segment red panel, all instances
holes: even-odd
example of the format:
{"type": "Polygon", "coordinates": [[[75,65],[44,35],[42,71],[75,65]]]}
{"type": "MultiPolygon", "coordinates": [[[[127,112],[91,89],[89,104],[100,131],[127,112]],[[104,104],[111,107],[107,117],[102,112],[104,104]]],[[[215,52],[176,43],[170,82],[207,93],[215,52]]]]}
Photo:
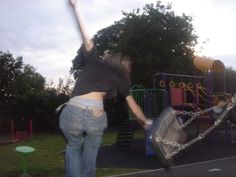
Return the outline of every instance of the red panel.
{"type": "Polygon", "coordinates": [[[184,93],[184,89],[182,88],[177,88],[171,87],[170,90],[170,98],[171,104],[172,106],[176,106],[181,105],[185,103],[184,93]]]}

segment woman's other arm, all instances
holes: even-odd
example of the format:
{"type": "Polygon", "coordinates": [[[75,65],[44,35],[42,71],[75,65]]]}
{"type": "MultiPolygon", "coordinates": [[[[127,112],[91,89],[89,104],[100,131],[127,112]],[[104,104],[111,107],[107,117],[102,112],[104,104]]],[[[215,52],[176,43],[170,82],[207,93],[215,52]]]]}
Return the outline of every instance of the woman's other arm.
{"type": "Polygon", "coordinates": [[[128,105],[132,112],[136,117],[137,119],[140,123],[145,129],[149,127],[152,123],[152,120],[148,119],[147,119],[139,105],[137,104],[133,97],[133,96],[130,95],[126,97],[126,102],[127,100],[128,105]]]}

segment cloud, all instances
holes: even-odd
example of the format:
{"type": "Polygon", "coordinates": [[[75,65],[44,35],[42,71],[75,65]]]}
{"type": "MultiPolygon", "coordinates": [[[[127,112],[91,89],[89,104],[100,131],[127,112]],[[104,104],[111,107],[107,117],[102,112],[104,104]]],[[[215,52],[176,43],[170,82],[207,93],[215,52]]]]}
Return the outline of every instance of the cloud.
{"type": "Polygon", "coordinates": [[[36,1],[24,0],[19,1],[9,0],[0,1],[0,35],[1,41],[0,46],[0,50],[5,51],[9,51],[16,56],[23,56],[24,63],[33,65],[43,76],[55,79],[69,74],[69,70],[71,66],[71,61],[74,57],[80,45],[80,38],[76,29],[69,10],[69,6],[65,4],[65,1],[47,0],[36,1]]]}
{"type": "MultiPolygon", "coordinates": [[[[56,38],[55,35],[59,32],[63,32],[62,27],[65,27],[64,31],[65,30],[71,31],[73,28],[65,28],[72,25],[70,25],[72,21],[69,17],[69,13],[64,13],[66,12],[62,5],[62,1],[58,1],[59,3],[54,3],[57,1],[50,1],[46,4],[46,0],[37,1],[35,4],[34,1],[26,0],[17,1],[9,0],[9,3],[6,3],[7,0],[3,0],[1,7],[0,18],[1,22],[0,26],[1,32],[0,37],[7,41],[12,41],[12,45],[21,48],[26,46],[39,47],[48,47],[46,42],[53,43],[54,39],[52,40],[53,37],[56,38]],[[57,6],[54,5],[57,4],[57,6]]],[[[2,44],[0,48],[4,48],[2,44]]]]}

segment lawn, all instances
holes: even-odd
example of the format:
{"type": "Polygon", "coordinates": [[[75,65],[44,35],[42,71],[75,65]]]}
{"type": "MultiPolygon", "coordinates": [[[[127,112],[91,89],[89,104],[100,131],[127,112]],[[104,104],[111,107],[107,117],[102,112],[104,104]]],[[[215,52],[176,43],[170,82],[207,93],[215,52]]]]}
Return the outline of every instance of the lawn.
{"type": "MultiPolygon", "coordinates": [[[[29,146],[33,147],[37,150],[31,154],[27,156],[28,167],[27,171],[34,177],[64,177],[64,157],[61,153],[65,147],[65,142],[62,136],[58,134],[38,134],[33,136],[31,139],[20,143],[0,145],[0,177],[19,177],[22,172],[22,156],[18,153],[14,151],[15,147],[20,146],[29,146]]],[[[102,177],[116,174],[120,174],[126,172],[131,172],[139,170],[137,169],[124,169],[110,168],[108,169],[97,169],[97,177],[102,177]]],[[[104,146],[115,143],[117,131],[110,131],[105,133],[102,145],[104,146]]],[[[135,134],[136,139],[142,137],[143,132],[139,132],[135,134]]]]}

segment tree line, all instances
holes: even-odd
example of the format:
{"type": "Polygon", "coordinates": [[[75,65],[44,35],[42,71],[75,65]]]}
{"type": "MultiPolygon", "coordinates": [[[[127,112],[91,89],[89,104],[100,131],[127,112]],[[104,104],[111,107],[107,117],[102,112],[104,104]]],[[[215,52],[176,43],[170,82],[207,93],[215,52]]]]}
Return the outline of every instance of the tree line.
{"type": "MultiPolygon", "coordinates": [[[[18,57],[14,58],[10,52],[0,52],[0,125],[6,125],[6,120],[13,120],[17,123],[14,125],[19,125],[19,122],[25,122],[21,125],[27,125],[27,120],[32,119],[33,121],[33,126],[35,131],[45,130],[49,130],[54,128],[56,120],[55,109],[57,106],[68,100],[70,91],[68,87],[68,83],[63,85],[63,80],[60,80],[58,85],[56,88],[52,87],[47,87],[46,83],[46,79],[39,73],[36,70],[33,66],[28,64],[24,64],[22,57],[18,57]]],[[[1,130],[4,130],[4,127],[1,127],[1,130]]],[[[19,129],[24,128],[22,127],[18,127],[19,129]]]]}

